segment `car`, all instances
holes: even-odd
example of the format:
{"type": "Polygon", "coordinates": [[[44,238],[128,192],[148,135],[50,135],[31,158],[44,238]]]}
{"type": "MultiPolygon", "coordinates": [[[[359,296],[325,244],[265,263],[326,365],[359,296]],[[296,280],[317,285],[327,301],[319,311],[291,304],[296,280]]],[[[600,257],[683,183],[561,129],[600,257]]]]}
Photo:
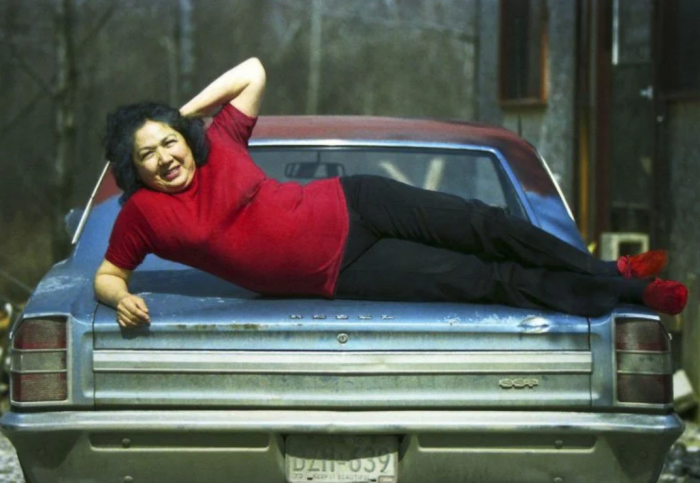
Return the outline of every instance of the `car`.
{"type": "MultiPolygon", "coordinates": [[[[92,278],[105,253],[120,193],[106,167],[77,227],[71,257],[55,265],[39,283],[11,334],[11,410],[0,418],[0,429],[14,443],[28,482],[193,482],[341,482],[410,483],[499,482],[654,482],[659,475],[667,452],[684,428],[672,405],[672,366],[669,338],[657,314],[639,306],[623,304],[604,316],[592,318],[491,304],[396,302],[263,297],[208,274],[150,255],[133,274],[130,289],[147,300],[152,322],[147,328],[120,329],[113,309],[96,301],[92,278]]],[[[447,120],[328,116],[261,116],[250,144],[251,155],[270,177],[303,183],[330,175],[375,174],[497,205],[585,251],[585,246],[556,181],[533,146],[504,128],[447,120]]]]}

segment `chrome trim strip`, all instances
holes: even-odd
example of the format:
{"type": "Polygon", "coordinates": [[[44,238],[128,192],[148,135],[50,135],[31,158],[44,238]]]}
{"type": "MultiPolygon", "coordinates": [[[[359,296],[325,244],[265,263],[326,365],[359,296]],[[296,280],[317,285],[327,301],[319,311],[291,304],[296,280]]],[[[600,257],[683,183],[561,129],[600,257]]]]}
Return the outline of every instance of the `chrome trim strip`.
{"type": "Polygon", "coordinates": [[[668,372],[664,372],[659,370],[641,370],[636,369],[632,370],[618,370],[618,375],[644,376],[646,375],[665,376],[672,376],[672,373],[668,372]]]}
{"type": "MultiPolygon", "coordinates": [[[[17,370],[11,369],[10,373],[15,374],[25,375],[32,374],[41,374],[66,373],[69,371],[66,369],[61,369],[39,370],[17,370]]],[[[14,399],[13,402],[14,405],[14,399]]]]}
{"type": "Polygon", "coordinates": [[[667,375],[671,376],[673,373],[673,364],[670,352],[644,353],[634,353],[617,351],[617,374],[653,375],[667,375]]]}
{"type": "Polygon", "coordinates": [[[565,411],[342,411],[272,410],[228,410],[162,411],[145,410],[141,411],[105,411],[21,413],[10,412],[3,414],[1,422],[4,433],[45,433],[55,431],[85,432],[108,431],[122,434],[126,431],[247,431],[283,433],[386,433],[397,434],[409,432],[475,433],[487,431],[504,434],[519,433],[597,434],[606,433],[658,434],[665,433],[680,435],[684,424],[675,413],[659,415],[620,413],[589,413],[565,411]]]}
{"type": "Polygon", "coordinates": [[[43,351],[39,352],[25,351],[12,351],[10,354],[10,364],[11,372],[16,373],[60,372],[67,372],[67,350],[56,350],[54,351],[43,351]]]}
{"type": "Polygon", "coordinates": [[[653,314],[636,312],[624,311],[618,309],[614,316],[614,322],[617,323],[620,319],[635,320],[651,320],[661,322],[660,316],[653,314]]]}
{"type": "Polygon", "coordinates": [[[481,373],[527,374],[546,373],[592,373],[592,356],[590,352],[463,352],[309,352],[181,351],[156,350],[136,351],[102,350],[93,352],[93,368],[95,372],[130,372],[247,373],[368,374],[410,374],[481,373]]]}
{"type": "Polygon", "coordinates": [[[351,147],[375,147],[398,148],[416,148],[433,149],[456,150],[464,150],[493,152],[497,151],[492,147],[487,145],[478,145],[455,143],[420,141],[396,140],[388,140],[334,139],[321,138],[317,139],[305,139],[301,140],[287,139],[251,139],[249,143],[249,147],[351,147]]]}
{"type": "Polygon", "coordinates": [[[625,355],[627,354],[636,355],[666,355],[671,356],[671,351],[661,351],[641,350],[616,350],[615,353],[625,355]]]}
{"type": "Polygon", "coordinates": [[[11,353],[20,354],[40,354],[44,353],[63,352],[67,352],[67,348],[40,349],[20,349],[12,347],[10,350],[11,353]]]}
{"type": "Polygon", "coordinates": [[[542,165],[545,169],[551,181],[554,185],[563,203],[570,218],[575,221],[573,214],[570,208],[561,188],[559,184],[556,180],[548,164],[543,156],[538,152],[538,155],[542,165]]]}
{"type": "Polygon", "coordinates": [[[674,411],[674,403],[672,402],[667,403],[663,404],[641,403],[636,403],[620,402],[615,399],[614,405],[614,410],[623,411],[645,411],[643,412],[655,411],[653,412],[663,411],[668,413],[674,411]]]}
{"type": "Polygon", "coordinates": [[[111,162],[107,161],[99,178],[97,183],[94,188],[85,208],[82,216],[77,227],[74,235],[71,241],[71,245],[75,245],[79,238],[82,232],[93,205],[94,204],[94,200],[105,176],[108,171],[110,163],[111,162]]]}

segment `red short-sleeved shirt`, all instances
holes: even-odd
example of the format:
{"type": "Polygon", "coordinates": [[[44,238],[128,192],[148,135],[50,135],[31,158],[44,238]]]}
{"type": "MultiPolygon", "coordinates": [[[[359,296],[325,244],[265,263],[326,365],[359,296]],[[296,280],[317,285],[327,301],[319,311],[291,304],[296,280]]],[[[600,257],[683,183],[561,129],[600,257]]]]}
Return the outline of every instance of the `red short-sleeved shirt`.
{"type": "Polygon", "coordinates": [[[183,192],[170,194],[143,188],[138,190],[124,205],[115,222],[105,258],[119,268],[134,270],[149,253],[206,271],[248,289],[264,294],[333,296],[348,233],[348,217],[344,194],[338,178],[319,180],[303,186],[292,182],[282,183],[267,177],[248,155],[247,143],[257,119],[249,117],[228,104],[215,117],[206,134],[211,146],[207,164],[197,167],[191,184],[183,192]]]}

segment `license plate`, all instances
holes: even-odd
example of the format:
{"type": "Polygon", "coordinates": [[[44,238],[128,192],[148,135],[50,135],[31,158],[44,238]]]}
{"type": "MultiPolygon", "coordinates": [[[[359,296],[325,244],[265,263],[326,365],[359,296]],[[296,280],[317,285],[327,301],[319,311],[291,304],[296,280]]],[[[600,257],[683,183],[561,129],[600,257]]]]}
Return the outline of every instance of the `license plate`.
{"type": "Polygon", "coordinates": [[[352,482],[397,483],[398,447],[398,438],[393,436],[291,435],[286,438],[286,475],[288,483],[339,483],[352,482]]]}

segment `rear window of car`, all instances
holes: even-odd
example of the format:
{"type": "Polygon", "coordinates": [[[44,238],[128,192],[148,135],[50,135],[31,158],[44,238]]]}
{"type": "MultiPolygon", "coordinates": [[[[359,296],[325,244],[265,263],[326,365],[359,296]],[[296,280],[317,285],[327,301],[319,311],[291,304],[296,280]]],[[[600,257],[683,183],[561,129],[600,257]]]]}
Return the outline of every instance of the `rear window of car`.
{"type": "Polygon", "coordinates": [[[322,178],[360,174],[366,174],[384,176],[417,187],[453,194],[468,199],[478,199],[488,204],[505,208],[512,214],[524,218],[524,214],[518,197],[496,158],[488,152],[472,151],[455,151],[371,149],[357,149],[261,148],[251,147],[250,151],[253,158],[269,177],[282,181],[293,181],[303,184],[322,178]]]}

